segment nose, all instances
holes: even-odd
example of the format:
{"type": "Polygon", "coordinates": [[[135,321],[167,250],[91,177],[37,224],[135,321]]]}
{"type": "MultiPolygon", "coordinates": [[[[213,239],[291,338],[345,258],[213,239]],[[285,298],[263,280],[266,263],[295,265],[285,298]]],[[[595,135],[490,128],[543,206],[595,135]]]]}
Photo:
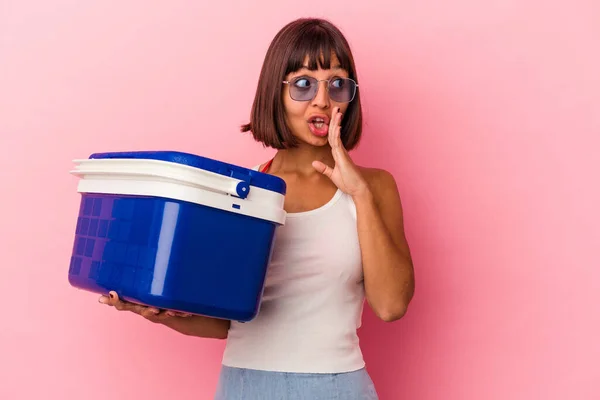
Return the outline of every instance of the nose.
{"type": "Polygon", "coordinates": [[[327,88],[327,81],[320,81],[318,84],[317,92],[312,102],[314,106],[321,108],[328,108],[330,104],[330,100],[327,88]]]}

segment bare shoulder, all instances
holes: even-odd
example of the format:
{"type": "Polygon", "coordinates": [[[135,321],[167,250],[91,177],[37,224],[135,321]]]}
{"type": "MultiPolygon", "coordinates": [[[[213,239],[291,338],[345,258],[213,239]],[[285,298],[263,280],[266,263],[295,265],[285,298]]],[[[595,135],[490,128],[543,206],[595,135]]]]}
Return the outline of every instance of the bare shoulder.
{"type": "Polygon", "coordinates": [[[396,243],[403,247],[406,247],[403,230],[403,207],[395,177],[388,171],[381,169],[359,167],[359,170],[367,182],[372,193],[374,202],[381,213],[385,215],[385,223],[392,234],[396,243]]]}
{"type": "Polygon", "coordinates": [[[398,190],[396,181],[393,175],[388,171],[383,169],[362,167],[358,166],[359,170],[367,182],[376,199],[380,201],[390,197],[390,196],[395,197],[398,195],[398,190]]]}

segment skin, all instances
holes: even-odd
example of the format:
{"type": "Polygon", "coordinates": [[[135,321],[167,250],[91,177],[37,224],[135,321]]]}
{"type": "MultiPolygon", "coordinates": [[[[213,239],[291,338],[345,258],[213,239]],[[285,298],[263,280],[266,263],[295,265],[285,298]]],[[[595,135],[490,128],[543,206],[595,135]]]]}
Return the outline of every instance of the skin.
{"type": "MultiPolygon", "coordinates": [[[[283,178],[289,187],[284,209],[289,212],[298,212],[317,208],[328,202],[338,188],[352,197],[357,209],[357,227],[362,256],[365,288],[367,302],[379,318],[388,322],[397,320],[404,316],[413,297],[415,284],[412,260],[404,231],[402,205],[394,177],[386,170],[360,167],[354,163],[340,138],[342,120],[348,104],[335,102],[328,95],[325,82],[321,82],[318,93],[311,102],[298,102],[291,99],[288,86],[284,91],[284,103],[288,125],[301,143],[297,148],[278,151],[268,172],[283,178]],[[325,138],[314,136],[308,126],[308,119],[315,114],[324,114],[330,117],[329,132],[325,138]]],[[[348,72],[337,68],[337,59],[334,55],[331,69],[312,71],[302,69],[287,76],[286,81],[302,75],[311,76],[319,80],[325,80],[335,76],[348,77],[348,72]]]]}
{"type": "MultiPolygon", "coordinates": [[[[289,95],[289,85],[284,85],[283,98],[287,124],[299,143],[296,148],[279,150],[275,156],[268,172],[285,180],[287,185],[287,192],[284,207],[287,212],[300,212],[315,209],[327,203],[333,196],[338,188],[352,197],[357,209],[357,228],[362,257],[366,298],[369,305],[379,318],[387,322],[396,321],[404,316],[413,297],[415,284],[412,260],[404,232],[402,206],[396,183],[392,175],[385,170],[360,167],[354,163],[340,140],[341,125],[348,103],[336,103],[329,97],[325,82],[321,82],[314,100],[304,102],[294,101],[289,95]],[[310,131],[308,120],[313,114],[321,114],[330,117],[328,133],[325,137],[316,136],[310,131]]],[[[167,311],[126,302],[118,298],[114,291],[108,296],[101,296],[99,302],[123,311],[129,311],[142,316],[152,322],[159,323],[184,334],[201,337],[223,339],[227,337],[230,321],[167,311]]],[[[312,76],[319,80],[326,80],[335,76],[348,77],[348,72],[338,67],[339,63],[334,55],[330,69],[320,69],[313,71],[304,68],[286,76],[286,81],[302,75],[312,76]]]]}

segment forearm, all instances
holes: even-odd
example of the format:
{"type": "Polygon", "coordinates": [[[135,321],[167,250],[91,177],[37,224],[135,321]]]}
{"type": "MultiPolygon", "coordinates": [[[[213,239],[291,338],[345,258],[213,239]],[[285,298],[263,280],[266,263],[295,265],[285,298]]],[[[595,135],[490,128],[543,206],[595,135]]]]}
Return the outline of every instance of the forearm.
{"type": "Polygon", "coordinates": [[[395,320],[403,316],[413,295],[414,289],[414,273],[410,253],[400,248],[394,241],[384,222],[371,192],[367,192],[354,198],[357,211],[357,225],[363,265],[365,288],[369,304],[380,318],[387,321],[395,320]]]}
{"type": "Polygon", "coordinates": [[[172,329],[185,335],[207,338],[226,339],[230,324],[230,320],[219,319],[195,315],[187,317],[172,317],[159,322],[172,329]]]}

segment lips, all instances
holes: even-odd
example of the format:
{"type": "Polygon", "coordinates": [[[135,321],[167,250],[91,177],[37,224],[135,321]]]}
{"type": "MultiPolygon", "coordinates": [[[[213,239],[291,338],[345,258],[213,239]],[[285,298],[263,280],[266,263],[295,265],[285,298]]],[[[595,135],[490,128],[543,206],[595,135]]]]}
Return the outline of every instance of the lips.
{"type": "Polygon", "coordinates": [[[322,137],[328,135],[329,123],[329,117],[325,115],[319,114],[311,116],[308,120],[309,128],[314,135],[322,137]]]}
{"type": "Polygon", "coordinates": [[[308,121],[309,123],[318,124],[329,124],[329,118],[327,115],[321,114],[317,114],[319,115],[314,115],[309,118],[308,121]]]}

